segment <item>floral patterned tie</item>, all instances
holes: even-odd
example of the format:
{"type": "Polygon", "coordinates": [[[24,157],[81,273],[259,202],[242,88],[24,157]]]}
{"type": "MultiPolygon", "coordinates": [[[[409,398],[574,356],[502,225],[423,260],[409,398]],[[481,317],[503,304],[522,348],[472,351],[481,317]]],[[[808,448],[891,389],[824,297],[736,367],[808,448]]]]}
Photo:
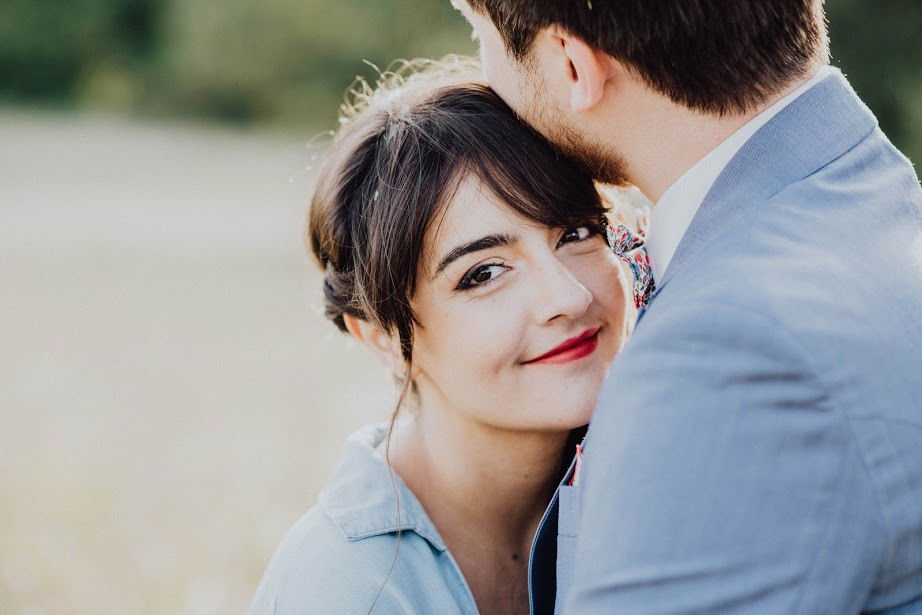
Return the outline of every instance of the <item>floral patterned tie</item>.
{"type": "Polygon", "coordinates": [[[633,275],[633,283],[632,288],[635,307],[640,310],[646,309],[655,288],[651,264],[642,236],[634,233],[629,228],[622,224],[615,226],[608,224],[607,229],[608,242],[613,252],[627,264],[633,275]]]}

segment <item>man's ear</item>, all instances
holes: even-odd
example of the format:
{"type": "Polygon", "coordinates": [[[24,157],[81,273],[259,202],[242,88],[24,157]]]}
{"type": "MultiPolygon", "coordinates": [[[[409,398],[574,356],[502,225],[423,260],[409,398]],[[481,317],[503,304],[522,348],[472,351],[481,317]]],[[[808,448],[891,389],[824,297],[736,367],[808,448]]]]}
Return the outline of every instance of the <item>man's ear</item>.
{"type": "Polygon", "coordinates": [[[344,313],[343,318],[347,329],[352,336],[371,350],[382,365],[396,374],[401,374],[403,370],[402,360],[399,348],[399,344],[392,335],[367,321],[355,317],[344,313]]]}
{"type": "Polygon", "coordinates": [[[569,94],[571,111],[582,112],[590,110],[602,99],[606,85],[612,75],[614,58],[591,46],[581,38],[570,33],[557,24],[552,24],[547,31],[554,44],[558,46],[562,52],[564,61],[567,62],[569,94]]]}

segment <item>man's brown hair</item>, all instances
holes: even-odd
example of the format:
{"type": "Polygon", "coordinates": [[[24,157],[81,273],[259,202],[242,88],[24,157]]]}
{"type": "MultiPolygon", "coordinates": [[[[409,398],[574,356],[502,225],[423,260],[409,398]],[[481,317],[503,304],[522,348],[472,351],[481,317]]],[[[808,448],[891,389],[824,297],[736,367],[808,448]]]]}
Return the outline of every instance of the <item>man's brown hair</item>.
{"type": "Polygon", "coordinates": [[[806,72],[816,59],[826,60],[826,39],[821,0],[468,0],[471,7],[494,22],[509,52],[517,60],[526,59],[538,31],[555,23],[594,47],[610,55],[633,71],[652,88],[678,103],[699,111],[721,114],[747,111],[760,104],[806,72]]]}

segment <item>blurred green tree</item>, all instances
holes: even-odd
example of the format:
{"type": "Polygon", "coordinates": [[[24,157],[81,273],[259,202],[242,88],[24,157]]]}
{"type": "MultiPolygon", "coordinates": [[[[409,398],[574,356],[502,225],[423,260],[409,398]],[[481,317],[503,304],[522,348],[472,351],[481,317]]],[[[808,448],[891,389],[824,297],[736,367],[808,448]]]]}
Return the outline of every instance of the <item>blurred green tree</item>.
{"type": "Polygon", "coordinates": [[[160,43],[158,21],[164,9],[163,0],[5,0],[0,5],[0,97],[23,99],[69,100],[77,97],[80,80],[107,64],[119,64],[126,70],[145,71],[150,58],[160,43]]]}
{"type": "MultiPolygon", "coordinates": [[[[475,52],[467,25],[446,0],[230,0],[218,3],[205,0],[4,0],[0,5],[0,98],[18,101],[51,101],[80,108],[204,117],[240,122],[282,125],[332,126],[344,88],[359,74],[374,77],[374,70],[363,59],[383,68],[393,59],[475,52]]],[[[833,63],[844,70],[894,142],[915,161],[922,160],[922,5],[918,0],[828,0],[827,5],[832,44],[833,63]]]]}
{"type": "Polygon", "coordinates": [[[449,2],[402,2],[375,0],[326,1],[278,0],[258,4],[248,0],[226,0],[218,5],[208,0],[174,0],[169,4],[164,32],[163,80],[159,91],[168,93],[169,103],[207,115],[212,114],[239,120],[306,121],[332,124],[344,89],[356,75],[374,72],[361,61],[365,59],[383,67],[393,58],[443,54],[455,49],[470,52],[474,49],[449,2]]]}
{"type": "Polygon", "coordinates": [[[922,3],[917,0],[877,0],[872,3],[862,0],[831,0],[826,3],[831,43],[832,63],[843,70],[860,96],[876,114],[883,130],[906,155],[917,163],[922,162],[922,3]]]}

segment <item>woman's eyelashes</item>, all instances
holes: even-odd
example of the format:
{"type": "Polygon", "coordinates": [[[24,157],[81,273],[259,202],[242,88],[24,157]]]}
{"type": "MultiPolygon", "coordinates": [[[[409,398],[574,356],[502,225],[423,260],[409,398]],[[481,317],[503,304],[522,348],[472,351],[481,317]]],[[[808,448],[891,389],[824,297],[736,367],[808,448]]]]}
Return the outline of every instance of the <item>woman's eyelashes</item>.
{"type": "MultiPolygon", "coordinates": [[[[454,291],[462,291],[484,286],[489,284],[512,268],[501,262],[487,262],[475,266],[467,271],[455,287],[454,291]]],[[[582,225],[569,227],[564,229],[556,245],[558,249],[564,245],[582,242],[597,237],[604,237],[604,227],[599,223],[587,223],[582,225]]]]}
{"type": "Polygon", "coordinates": [[[493,262],[491,263],[484,263],[476,266],[467,271],[456,286],[455,290],[463,290],[486,285],[507,271],[510,268],[501,263],[493,262]]]}
{"type": "Polygon", "coordinates": [[[578,226],[569,227],[564,230],[557,244],[558,248],[567,243],[574,243],[587,240],[595,236],[600,236],[604,237],[604,227],[599,223],[588,223],[578,226]]]}

